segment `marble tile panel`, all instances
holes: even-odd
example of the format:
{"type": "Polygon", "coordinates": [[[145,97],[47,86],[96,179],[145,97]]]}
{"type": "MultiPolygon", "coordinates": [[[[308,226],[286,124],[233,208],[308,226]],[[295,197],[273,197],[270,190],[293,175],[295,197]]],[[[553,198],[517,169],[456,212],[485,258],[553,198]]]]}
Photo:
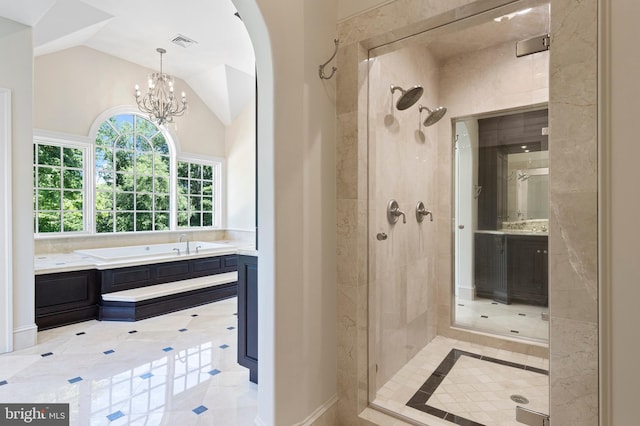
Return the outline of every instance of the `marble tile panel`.
{"type": "Polygon", "coordinates": [[[356,114],[353,112],[338,115],[337,124],[337,132],[336,173],[337,174],[336,181],[336,197],[339,199],[353,199],[357,198],[358,159],[358,148],[356,120],[356,114]]]}

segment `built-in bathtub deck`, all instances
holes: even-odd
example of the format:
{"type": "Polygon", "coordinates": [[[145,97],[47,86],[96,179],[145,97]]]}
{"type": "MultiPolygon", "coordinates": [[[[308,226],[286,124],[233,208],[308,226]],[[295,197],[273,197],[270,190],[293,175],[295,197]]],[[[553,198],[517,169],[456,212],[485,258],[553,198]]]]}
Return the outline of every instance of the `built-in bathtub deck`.
{"type": "Polygon", "coordinates": [[[102,303],[100,309],[100,319],[116,321],[134,321],[159,315],[235,296],[237,292],[237,272],[228,272],[214,275],[183,280],[167,283],[102,294],[102,303]]]}

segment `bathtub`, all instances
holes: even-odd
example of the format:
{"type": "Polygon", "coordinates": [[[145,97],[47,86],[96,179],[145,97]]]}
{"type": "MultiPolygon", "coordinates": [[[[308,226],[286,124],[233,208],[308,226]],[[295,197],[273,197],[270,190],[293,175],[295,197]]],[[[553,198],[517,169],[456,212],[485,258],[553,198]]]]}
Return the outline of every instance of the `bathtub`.
{"type": "MultiPolygon", "coordinates": [[[[151,258],[179,258],[187,256],[186,250],[187,244],[186,242],[175,243],[142,245],[92,249],[76,250],[75,253],[88,256],[108,262],[127,260],[151,258]]],[[[229,244],[199,241],[189,241],[190,255],[206,255],[227,254],[236,250],[235,246],[229,244]]]]}

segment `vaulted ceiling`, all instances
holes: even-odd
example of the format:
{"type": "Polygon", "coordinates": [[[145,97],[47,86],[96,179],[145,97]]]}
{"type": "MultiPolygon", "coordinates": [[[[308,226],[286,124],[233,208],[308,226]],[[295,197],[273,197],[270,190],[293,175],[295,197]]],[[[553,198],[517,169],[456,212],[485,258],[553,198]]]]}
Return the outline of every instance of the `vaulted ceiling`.
{"type": "Polygon", "coordinates": [[[181,1],[155,0],[0,0],[0,16],[34,27],[34,54],[38,56],[77,46],[86,46],[154,70],[159,68],[159,55],[155,50],[160,46],[168,51],[163,59],[163,70],[186,81],[217,117],[226,125],[230,124],[254,96],[255,84],[255,58],[253,48],[245,27],[230,0],[195,0],[181,1]],[[173,43],[174,38],[194,40],[187,48],[173,43]]]}

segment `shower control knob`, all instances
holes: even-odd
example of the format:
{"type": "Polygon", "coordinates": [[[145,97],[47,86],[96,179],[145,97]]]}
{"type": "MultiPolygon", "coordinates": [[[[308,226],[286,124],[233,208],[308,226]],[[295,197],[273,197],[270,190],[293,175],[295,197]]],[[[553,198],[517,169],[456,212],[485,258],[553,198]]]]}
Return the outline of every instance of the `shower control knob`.
{"type": "Polygon", "coordinates": [[[386,233],[382,232],[381,232],[376,235],[377,240],[382,241],[387,240],[388,237],[386,233]]]}

